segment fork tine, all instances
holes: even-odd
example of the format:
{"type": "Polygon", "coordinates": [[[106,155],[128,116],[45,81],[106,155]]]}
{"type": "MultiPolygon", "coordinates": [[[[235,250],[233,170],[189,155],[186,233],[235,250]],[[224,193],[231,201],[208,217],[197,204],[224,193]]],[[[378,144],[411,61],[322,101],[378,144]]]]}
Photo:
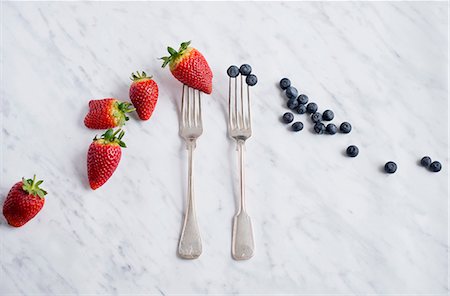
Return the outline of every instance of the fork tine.
{"type": "Polygon", "coordinates": [[[196,106],[197,108],[196,97],[196,90],[194,89],[192,89],[192,95],[193,93],[192,100],[192,111],[191,109],[192,124],[193,126],[197,126],[197,113],[196,106]]]}
{"type": "MultiPolygon", "coordinates": [[[[240,79],[240,103],[238,117],[239,128],[243,129],[244,127],[245,129],[244,122],[244,105],[243,100],[244,94],[243,77],[241,74],[240,79]]],[[[238,105],[237,103],[236,105],[238,105]]]]}
{"type": "Polygon", "coordinates": [[[188,96],[187,101],[187,110],[188,126],[191,127],[192,125],[192,113],[193,113],[191,109],[192,105],[192,101],[191,88],[189,87],[187,87],[187,92],[188,96]]]}
{"type": "MultiPolygon", "coordinates": [[[[234,118],[233,109],[232,90],[232,83],[234,78],[229,77],[229,102],[228,106],[229,116],[229,128],[230,130],[234,129],[234,118]]],[[[235,85],[236,87],[236,84],[235,85]]]]}
{"type": "Polygon", "coordinates": [[[201,93],[202,92],[198,91],[198,109],[197,118],[197,122],[199,126],[202,126],[201,105],[201,93]]]}
{"type": "Polygon", "coordinates": [[[248,84],[247,86],[247,128],[250,129],[251,129],[251,113],[250,109],[251,111],[250,104],[250,90],[249,92],[250,88],[248,84]]]}
{"type": "Polygon", "coordinates": [[[186,111],[187,113],[186,106],[185,90],[185,86],[183,83],[182,94],[182,98],[181,115],[181,124],[182,126],[186,126],[186,111]]]}

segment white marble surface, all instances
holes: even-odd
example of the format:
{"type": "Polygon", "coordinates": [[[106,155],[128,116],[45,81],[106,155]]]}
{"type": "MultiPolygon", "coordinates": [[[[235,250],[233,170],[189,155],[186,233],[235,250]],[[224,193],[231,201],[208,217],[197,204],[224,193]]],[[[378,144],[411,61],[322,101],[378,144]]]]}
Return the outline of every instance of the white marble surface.
{"type": "Polygon", "coordinates": [[[46,295],[59,294],[334,294],[448,294],[448,165],[447,2],[337,3],[72,3],[2,3],[1,152],[1,202],[14,182],[36,172],[49,192],[43,212],[21,229],[13,229],[0,219],[0,294],[46,295]],[[186,152],[177,131],[180,85],[156,58],[165,54],[165,47],[189,40],[206,55],[215,75],[213,94],[203,100],[205,132],[198,143],[195,174],[198,214],[205,252],[197,261],[185,261],[175,256],[182,220],[186,182],[186,152]],[[88,188],[85,159],[87,148],[96,132],[82,126],[89,99],[107,97],[127,98],[130,72],[141,69],[153,74],[160,87],[160,98],[155,113],[149,122],[130,121],[126,127],[126,148],[118,170],[106,185],[94,192],[88,188]],[[254,134],[247,144],[248,205],[255,229],[257,253],[252,260],[238,263],[230,257],[231,221],[235,209],[236,157],[233,143],[226,135],[227,66],[249,62],[260,80],[253,90],[254,134]],[[337,123],[348,119],[355,127],[350,135],[318,136],[310,132],[311,125],[305,116],[297,116],[306,124],[303,131],[294,135],[279,120],[283,99],[276,84],[282,76],[290,77],[294,84],[321,107],[334,109],[337,123]],[[416,163],[425,153],[443,163],[443,171],[432,175],[416,163]],[[400,167],[395,175],[386,175],[379,170],[387,160],[395,160],[400,167]],[[342,154],[350,143],[360,146],[360,155],[353,160],[342,154]]]}

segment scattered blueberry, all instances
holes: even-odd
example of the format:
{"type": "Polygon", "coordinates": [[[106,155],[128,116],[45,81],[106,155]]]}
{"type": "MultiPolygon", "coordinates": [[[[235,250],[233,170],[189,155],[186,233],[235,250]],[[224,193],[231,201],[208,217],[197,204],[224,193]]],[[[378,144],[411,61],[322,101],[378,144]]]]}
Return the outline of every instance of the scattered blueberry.
{"type": "Polygon", "coordinates": [[[442,168],[442,166],[440,162],[436,161],[435,161],[431,163],[429,167],[430,171],[435,172],[439,172],[442,168]]]}
{"type": "Polygon", "coordinates": [[[324,124],[320,122],[319,122],[314,125],[314,131],[318,134],[323,134],[326,128],[324,124]]]}
{"type": "Polygon", "coordinates": [[[289,99],[287,102],[287,107],[292,110],[296,109],[298,106],[299,105],[297,100],[295,99],[289,99]]]}
{"type": "Polygon", "coordinates": [[[290,112],[286,112],[283,116],[283,121],[286,123],[291,123],[294,119],[294,115],[290,112]]]}
{"type": "Polygon", "coordinates": [[[391,174],[396,172],[397,168],[397,167],[396,163],[395,163],[391,161],[390,161],[386,163],[384,167],[385,172],[391,174]]]}
{"type": "Polygon", "coordinates": [[[281,88],[281,89],[285,90],[287,88],[291,85],[291,81],[287,78],[282,78],[284,79],[281,79],[279,84],[281,88]]]}
{"type": "Polygon", "coordinates": [[[349,157],[355,157],[359,154],[359,150],[357,146],[353,145],[351,145],[347,148],[346,153],[349,157]]]}
{"type": "Polygon", "coordinates": [[[246,76],[250,74],[252,70],[251,66],[247,64],[242,64],[244,65],[241,65],[239,70],[242,75],[246,76]]]}
{"type": "Polygon", "coordinates": [[[233,65],[231,66],[227,69],[227,72],[228,76],[233,78],[238,76],[239,74],[239,68],[237,66],[233,65]]]}
{"type": "Polygon", "coordinates": [[[246,81],[247,85],[252,86],[256,85],[258,80],[257,81],[257,76],[253,74],[249,74],[246,78],[246,81]]]}
{"type": "Polygon", "coordinates": [[[323,113],[322,117],[324,121],[329,121],[333,120],[334,116],[334,115],[333,111],[329,110],[325,110],[323,113]]]}
{"type": "Polygon", "coordinates": [[[340,126],[341,133],[342,132],[347,134],[348,132],[349,134],[352,128],[351,124],[347,122],[343,122],[340,126]]]}
{"type": "Polygon", "coordinates": [[[298,95],[298,91],[295,87],[289,86],[291,87],[286,88],[286,96],[290,99],[296,99],[298,95]]]}
{"type": "Polygon", "coordinates": [[[335,124],[331,123],[329,123],[326,127],[326,132],[331,135],[332,135],[336,134],[337,130],[337,126],[335,124]]]}
{"type": "Polygon", "coordinates": [[[306,105],[302,104],[300,104],[296,109],[296,110],[298,114],[302,114],[306,113],[306,105]]]}
{"type": "Polygon", "coordinates": [[[318,108],[317,104],[312,102],[308,104],[307,105],[307,112],[311,114],[315,113],[316,111],[317,113],[318,108]]]}
{"type": "Polygon", "coordinates": [[[432,161],[430,157],[428,156],[424,156],[421,160],[420,162],[422,166],[426,167],[427,168],[429,167],[432,161]]]}
{"type": "Polygon", "coordinates": [[[311,117],[311,118],[314,123],[318,123],[318,122],[322,121],[322,114],[320,112],[316,112],[312,114],[311,117]]]}
{"type": "Polygon", "coordinates": [[[299,104],[307,104],[309,99],[307,98],[309,97],[303,94],[302,94],[300,95],[299,95],[297,99],[299,102],[299,104]]]}
{"type": "Polygon", "coordinates": [[[297,132],[298,131],[302,130],[303,128],[303,123],[301,122],[296,122],[292,124],[292,130],[297,132]]]}

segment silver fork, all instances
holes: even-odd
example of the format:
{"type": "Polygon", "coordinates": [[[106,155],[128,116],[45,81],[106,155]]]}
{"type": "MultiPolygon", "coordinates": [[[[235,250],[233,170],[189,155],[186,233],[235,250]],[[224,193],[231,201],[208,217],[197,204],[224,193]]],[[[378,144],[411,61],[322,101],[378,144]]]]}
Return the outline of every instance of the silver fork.
{"type": "Polygon", "coordinates": [[[246,210],[245,191],[244,151],[245,147],[245,142],[252,134],[251,125],[250,100],[249,86],[244,87],[243,77],[240,75],[235,78],[229,78],[229,123],[228,127],[230,136],[236,140],[239,158],[240,176],[240,201],[238,210],[233,220],[232,249],[232,255],[235,260],[246,260],[251,258],[254,253],[254,240],[251,220],[246,210]]]}
{"type": "Polygon", "coordinates": [[[187,203],[185,212],[184,223],[179,242],[178,251],[180,257],[187,259],[194,259],[199,257],[202,252],[202,244],[195,210],[193,180],[193,151],[196,146],[196,140],[203,133],[201,112],[200,91],[196,90],[185,85],[183,86],[180,131],[180,135],[185,139],[188,152],[188,182],[187,203]]]}

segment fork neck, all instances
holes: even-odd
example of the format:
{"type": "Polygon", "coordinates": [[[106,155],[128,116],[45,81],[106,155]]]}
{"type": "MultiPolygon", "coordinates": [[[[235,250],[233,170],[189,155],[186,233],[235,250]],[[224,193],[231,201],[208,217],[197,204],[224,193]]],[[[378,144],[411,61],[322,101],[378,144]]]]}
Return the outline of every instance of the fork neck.
{"type": "Polygon", "coordinates": [[[195,149],[196,145],[196,139],[186,139],[186,148],[187,150],[191,150],[195,149]]]}
{"type": "Polygon", "coordinates": [[[237,148],[239,156],[239,161],[240,181],[240,200],[239,213],[247,211],[246,210],[245,189],[245,172],[244,165],[245,167],[244,153],[245,145],[245,140],[239,139],[237,141],[237,148]]]}

